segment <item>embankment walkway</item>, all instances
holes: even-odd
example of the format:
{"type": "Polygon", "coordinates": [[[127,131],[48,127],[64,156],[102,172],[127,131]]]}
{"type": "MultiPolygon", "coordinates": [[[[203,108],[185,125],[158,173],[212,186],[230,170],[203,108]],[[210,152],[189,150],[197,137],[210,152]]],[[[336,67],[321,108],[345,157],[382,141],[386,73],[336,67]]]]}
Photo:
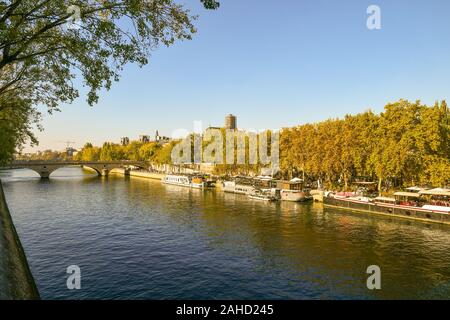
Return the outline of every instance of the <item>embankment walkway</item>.
{"type": "Polygon", "coordinates": [[[0,299],[39,299],[39,294],[33,277],[29,268],[27,260],[18,235],[14,226],[5,198],[2,185],[0,180],[0,299]]]}

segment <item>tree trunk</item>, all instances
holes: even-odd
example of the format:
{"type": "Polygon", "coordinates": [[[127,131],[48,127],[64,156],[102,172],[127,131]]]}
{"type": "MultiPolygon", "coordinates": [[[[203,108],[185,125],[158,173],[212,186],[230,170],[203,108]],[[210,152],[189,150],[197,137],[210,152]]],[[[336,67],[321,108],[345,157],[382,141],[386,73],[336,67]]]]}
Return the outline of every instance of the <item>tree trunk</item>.
{"type": "Polygon", "coordinates": [[[347,191],[348,185],[347,177],[346,173],[343,174],[344,184],[344,191],[347,191]]]}
{"type": "Polygon", "coordinates": [[[382,179],[383,178],[379,177],[378,182],[378,189],[379,195],[381,195],[382,179]]]}

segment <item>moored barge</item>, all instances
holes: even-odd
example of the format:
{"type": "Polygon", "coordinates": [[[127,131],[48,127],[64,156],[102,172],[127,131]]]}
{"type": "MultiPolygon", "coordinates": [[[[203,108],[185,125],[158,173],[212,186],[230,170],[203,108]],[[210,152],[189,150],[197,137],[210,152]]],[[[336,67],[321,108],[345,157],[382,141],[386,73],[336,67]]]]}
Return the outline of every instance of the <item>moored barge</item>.
{"type": "Polygon", "coordinates": [[[397,192],[394,194],[395,198],[383,197],[371,198],[360,196],[353,194],[334,194],[330,192],[323,197],[324,205],[339,208],[365,212],[381,214],[385,215],[431,222],[450,224],[450,189],[438,189],[429,190],[422,190],[418,192],[397,192]]]}

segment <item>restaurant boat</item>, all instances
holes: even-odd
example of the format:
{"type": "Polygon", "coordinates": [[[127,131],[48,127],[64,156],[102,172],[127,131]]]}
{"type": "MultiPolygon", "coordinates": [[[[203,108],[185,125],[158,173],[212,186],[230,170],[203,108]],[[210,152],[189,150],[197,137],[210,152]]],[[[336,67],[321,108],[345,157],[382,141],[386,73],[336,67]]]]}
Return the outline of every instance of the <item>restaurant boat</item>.
{"type": "Polygon", "coordinates": [[[308,189],[304,188],[303,179],[295,178],[289,181],[278,181],[277,186],[280,190],[280,200],[285,201],[298,202],[308,200],[312,198],[308,189]]]}
{"type": "Polygon", "coordinates": [[[308,189],[304,187],[303,179],[295,178],[289,181],[276,180],[270,176],[259,176],[255,177],[235,177],[233,181],[227,181],[223,182],[223,191],[228,192],[242,194],[248,194],[253,193],[257,190],[260,190],[270,195],[277,200],[290,201],[297,202],[312,199],[308,189]]]}
{"type": "Polygon", "coordinates": [[[248,176],[237,176],[232,180],[223,182],[223,191],[226,192],[241,194],[245,194],[247,195],[257,190],[264,190],[262,191],[270,190],[273,192],[275,191],[276,183],[272,177],[268,176],[246,177],[248,176]]]}
{"type": "Polygon", "coordinates": [[[450,224],[450,189],[444,189],[440,188],[429,190],[408,188],[408,192],[395,192],[393,197],[382,197],[370,198],[363,195],[352,193],[337,193],[329,192],[324,195],[324,205],[330,206],[358,211],[370,212],[413,219],[450,224]]]}
{"type": "Polygon", "coordinates": [[[214,186],[213,185],[212,181],[208,181],[204,176],[200,176],[178,175],[165,175],[162,180],[163,183],[166,184],[182,186],[187,187],[199,189],[204,189],[211,188],[214,186]]]}

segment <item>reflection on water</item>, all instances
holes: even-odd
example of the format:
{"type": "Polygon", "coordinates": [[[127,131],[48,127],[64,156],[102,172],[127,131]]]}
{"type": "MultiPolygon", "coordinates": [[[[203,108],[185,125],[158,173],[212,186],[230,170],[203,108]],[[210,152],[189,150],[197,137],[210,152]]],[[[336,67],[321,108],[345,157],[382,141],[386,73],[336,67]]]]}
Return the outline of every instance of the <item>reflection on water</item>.
{"type": "Polygon", "coordinates": [[[30,171],[24,170],[0,172],[11,211],[43,298],[65,299],[69,298],[224,299],[284,298],[288,299],[359,298],[450,298],[450,227],[323,208],[321,204],[281,203],[267,203],[255,200],[250,201],[244,196],[165,185],[153,180],[117,177],[101,178],[83,173],[80,168],[67,168],[55,171],[49,181],[42,181],[30,171]],[[73,264],[80,265],[82,272],[82,290],[72,292],[66,288],[66,267],[73,264]],[[366,268],[373,264],[381,266],[383,290],[371,291],[366,288],[366,268]]]}

